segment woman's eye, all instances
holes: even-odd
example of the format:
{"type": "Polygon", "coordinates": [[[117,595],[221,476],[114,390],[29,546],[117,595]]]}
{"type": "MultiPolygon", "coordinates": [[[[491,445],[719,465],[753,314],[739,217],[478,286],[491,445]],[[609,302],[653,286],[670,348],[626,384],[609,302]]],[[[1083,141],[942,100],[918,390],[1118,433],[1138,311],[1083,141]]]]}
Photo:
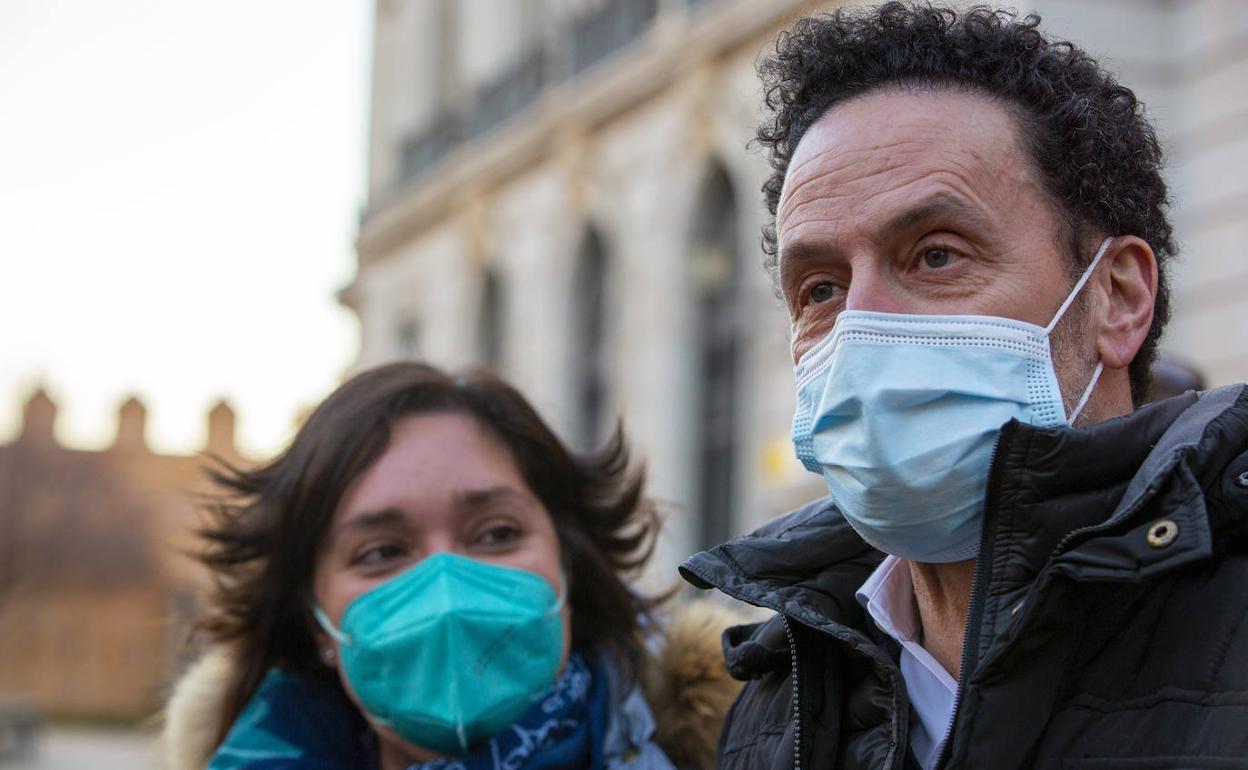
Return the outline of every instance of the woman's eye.
{"type": "Polygon", "coordinates": [[[830,300],[834,296],[835,288],[831,283],[825,282],[821,282],[812,287],[809,293],[810,302],[817,304],[821,304],[830,300]]]}
{"type": "Polygon", "coordinates": [[[928,268],[937,269],[947,266],[953,257],[947,249],[936,247],[924,250],[922,257],[923,265],[928,268]]]}
{"type": "Polygon", "coordinates": [[[397,544],[387,543],[372,546],[362,551],[355,560],[355,564],[372,565],[382,564],[404,556],[404,549],[397,544]]]}
{"type": "Polygon", "coordinates": [[[519,537],[520,532],[516,527],[509,525],[500,525],[489,528],[477,539],[481,544],[494,546],[509,543],[513,541],[519,537]]]}

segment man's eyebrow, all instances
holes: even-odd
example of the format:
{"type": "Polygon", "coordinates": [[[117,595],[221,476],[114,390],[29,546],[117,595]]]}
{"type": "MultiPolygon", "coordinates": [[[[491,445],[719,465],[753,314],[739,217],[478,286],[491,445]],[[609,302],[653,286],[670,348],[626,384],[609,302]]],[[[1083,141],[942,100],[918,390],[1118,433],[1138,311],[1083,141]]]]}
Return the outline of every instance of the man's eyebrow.
{"type": "Polygon", "coordinates": [[[934,196],[891,217],[884,226],[884,233],[891,233],[908,229],[933,219],[948,218],[959,220],[973,226],[986,226],[988,219],[980,209],[957,197],[944,193],[934,196]]]}
{"type": "MultiPolygon", "coordinates": [[[[905,230],[935,219],[955,220],[976,228],[987,228],[989,220],[982,210],[961,198],[945,193],[939,193],[894,215],[887,220],[881,232],[885,235],[905,230]]],[[[828,259],[832,246],[815,241],[796,240],[783,247],[778,257],[778,276],[781,290],[786,286],[787,277],[800,272],[805,264],[824,262],[828,259]]]]}
{"type": "Polygon", "coordinates": [[[778,256],[778,276],[781,289],[787,284],[788,276],[793,275],[795,271],[800,274],[802,266],[808,263],[817,263],[826,261],[828,257],[828,249],[816,242],[797,240],[786,245],[778,256]]]}

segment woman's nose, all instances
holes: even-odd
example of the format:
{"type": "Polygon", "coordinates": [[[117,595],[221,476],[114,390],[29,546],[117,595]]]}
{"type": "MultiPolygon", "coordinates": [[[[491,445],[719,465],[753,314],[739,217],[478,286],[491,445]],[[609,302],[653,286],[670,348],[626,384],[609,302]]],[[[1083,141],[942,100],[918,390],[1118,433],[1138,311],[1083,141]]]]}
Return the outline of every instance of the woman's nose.
{"type": "Polygon", "coordinates": [[[425,535],[421,550],[424,559],[438,554],[451,554],[464,555],[464,550],[461,545],[451,533],[431,532],[425,535]]]}

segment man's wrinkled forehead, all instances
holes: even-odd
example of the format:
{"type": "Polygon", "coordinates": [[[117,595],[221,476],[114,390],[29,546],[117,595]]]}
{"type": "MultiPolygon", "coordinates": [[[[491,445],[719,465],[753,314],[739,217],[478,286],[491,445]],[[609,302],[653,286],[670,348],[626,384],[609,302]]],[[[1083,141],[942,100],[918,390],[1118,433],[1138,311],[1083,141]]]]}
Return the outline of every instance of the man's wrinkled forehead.
{"type": "Polygon", "coordinates": [[[951,194],[965,196],[972,203],[992,188],[1007,182],[1034,183],[1035,179],[1020,156],[1016,122],[1010,112],[996,101],[976,93],[944,90],[880,92],[856,98],[831,108],[806,131],[790,159],[777,210],[777,225],[782,247],[787,229],[814,216],[860,216],[862,207],[878,204],[881,199],[903,197],[910,191],[919,194],[916,183],[931,181],[933,186],[946,186],[951,194]],[[818,210],[805,215],[801,209],[818,203],[818,210]]]}
{"type": "Polygon", "coordinates": [[[827,124],[828,112],[807,129],[791,156],[785,175],[777,208],[777,217],[786,210],[786,206],[795,188],[809,182],[809,165],[837,151],[836,132],[830,129],[827,124]]]}

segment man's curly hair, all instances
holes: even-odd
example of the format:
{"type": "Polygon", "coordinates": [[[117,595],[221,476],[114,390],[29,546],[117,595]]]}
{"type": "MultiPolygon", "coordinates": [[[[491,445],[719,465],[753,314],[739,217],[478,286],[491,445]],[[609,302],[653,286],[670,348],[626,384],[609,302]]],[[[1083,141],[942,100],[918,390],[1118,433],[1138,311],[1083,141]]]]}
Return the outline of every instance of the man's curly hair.
{"type": "Polygon", "coordinates": [[[1072,43],[1048,39],[1039,29],[1040,17],[979,6],[961,12],[931,5],[890,2],[874,8],[853,8],[801,19],[779,36],[774,53],[759,63],[768,114],[755,137],[768,151],[772,173],[762,189],[771,218],[762,235],[767,268],[774,276],[777,266],[776,211],[790,158],[807,129],[836,104],[884,88],[967,89],[1000,101],[1018,119],[1021,141],[1066,229],[1073,273],[1082,270],[1090,259],[1088,244],[1111,235],[1137,235],[1149,243],[1159,262],[1159,282],[1151,329],[1129,369],[1133,398],[1138,402],[1145,391],[1161,332],[1170,315],[1166,267],[1176,248],[1167,216],[1168,192],[1162,176],[1163,156],[1156,134],[1136,96],[1072,43]]]}

